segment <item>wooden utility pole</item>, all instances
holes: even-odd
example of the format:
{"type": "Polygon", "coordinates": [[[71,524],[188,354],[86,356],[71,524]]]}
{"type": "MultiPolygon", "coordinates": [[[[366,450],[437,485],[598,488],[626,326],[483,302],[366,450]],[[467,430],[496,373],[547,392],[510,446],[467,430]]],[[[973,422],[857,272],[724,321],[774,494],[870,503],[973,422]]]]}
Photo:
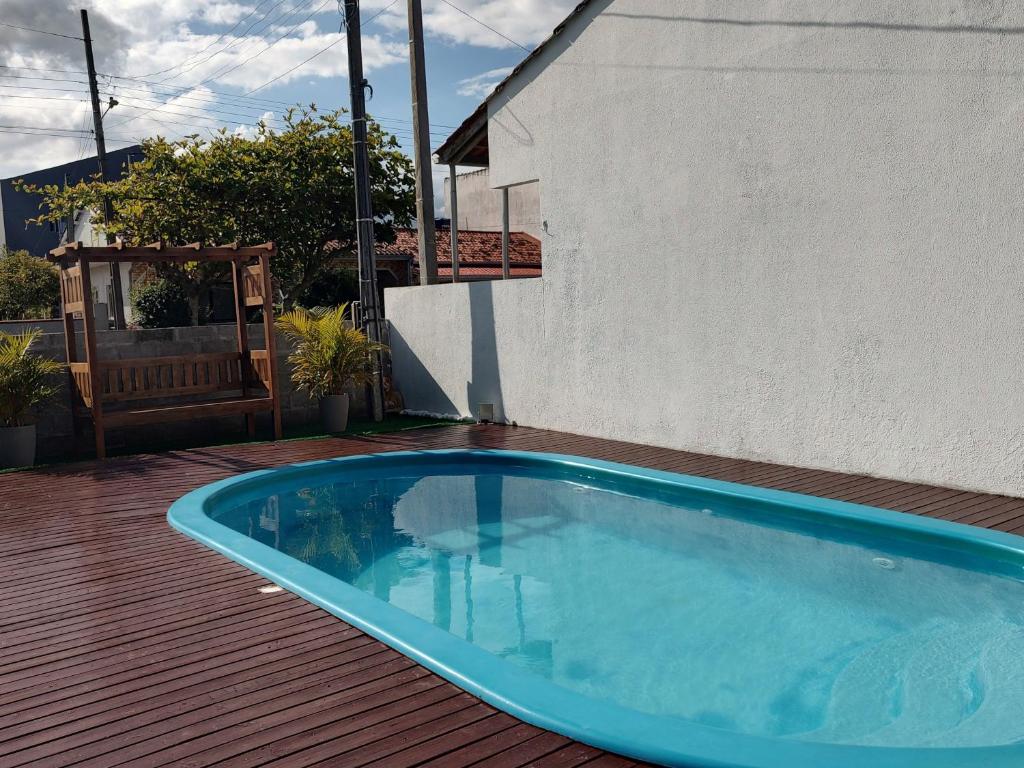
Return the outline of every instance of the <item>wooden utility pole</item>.
{"type": "MultiPolygon", "coordinates": [[[[371,341],[380,342],[382,337],[378,300],[374,246],[374,223],[370,190],[365,101],[365,90],[369,85],[363,76],[359,0],[345,0],[345,21],[346,25],[354,157],[354,176],[360,303],[364,328],[371,341]]],[[[382,354],[376,351],[371,358],[371,398],[373,418],[378,422],[383,420],[383,409],[382,354]]]]}
{"type": "MultiPolygon", "coordinates": [[[[81,20],[92,109],[98,168],[102,182],[109,181],[107,169],[104,135],[97,80],[87,10],[81,9],[81,20]]],[[[121,330],[126,328],[122,282],[119,263],[111,262],[110,266],[114,308],[115,328],[121,330]]],[[[111,200],[104,196],[104,219],[108,228],[106,236],[107,245],[113,243],[114,238],[108,227],[113,217],[111,200]]]]}
{"type": "Polygon", "coordinates": [[[423,27],[421,0],[407,0],[410,66],[412,97],[415,172],[416,176],[416,211],[418,226],[418,245],[421,285],[433,284],[438,282],[433,186],[428,107],[425,67],[423,27]]]}

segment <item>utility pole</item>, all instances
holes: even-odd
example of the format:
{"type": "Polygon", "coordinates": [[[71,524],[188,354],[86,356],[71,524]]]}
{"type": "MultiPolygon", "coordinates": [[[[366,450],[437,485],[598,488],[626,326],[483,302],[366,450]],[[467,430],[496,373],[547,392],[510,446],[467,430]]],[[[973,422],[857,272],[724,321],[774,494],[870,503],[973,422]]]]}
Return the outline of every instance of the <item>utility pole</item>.
{"type": "MultiPolygon", "coordinates": [[[[81,19],[92,108],[98,167],[102,182],[109,182],[107,170],[105,143],[97,80],[87,10],[81,9],[81,19]]],[[[121,330],[126,327],[120,265],[111,261],[110,266],[114,308],[115,328],[121,330]]],[[[113,217],[111,200],[104,196],[104,221],[109,229],[113,217]]],[[[107,245],[115,240],[108,228],[106,236],[107,245]]]]}
{"type": "Polygon", "coordinates": [[[412,96],[416,197],[416,211],[418,226],[418,246],[421,284],[426,285],[438,282],[431,151],[425,67],[424,42],[421,0],[407,0],[410,66],[412,96]]]}
{"type": "MultiPolygon", "coordinates": [[[[363,75],[359,0],[345,0],[345,19],[347,34],[348,64],[354,156],[354,177],[360,301],[364,326],[370,341],[381,342],[382,336],[378,300],[374,246],[374,223],[370,190],[365,101],[365,89],[369,86],[363,75]]],[[[383,421],[383,407],[382,356],[379,351],[371,355],[371,397],[373,417],[376,422],[383,421]]]]}

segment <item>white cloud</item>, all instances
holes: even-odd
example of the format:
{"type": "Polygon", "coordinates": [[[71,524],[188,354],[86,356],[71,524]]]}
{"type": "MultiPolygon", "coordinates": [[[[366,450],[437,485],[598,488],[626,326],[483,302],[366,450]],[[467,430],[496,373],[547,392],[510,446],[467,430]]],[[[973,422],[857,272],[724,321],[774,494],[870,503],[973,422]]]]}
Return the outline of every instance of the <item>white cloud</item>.
{"type": "Polygon", "coordinates": [[[243,5],[231,2],[225,3],[212,3],[206,6],[202,11],[202,17],[207,23],[214,24],[232,24],[239,22],[254,10],[254,6],[248,5],[243,5]]]}
{"type": "Polygon", "coordinates": [[[0,99],[0,124],[13,127],[0,134],[0,177],[7,177],[71,161],[91,152],[93,147],[91,135],[71,132],[91,128],[91,109],[88,104],[70,97],[56,97],[51,101],[28,110],[16,100],[0,99]],[[31,125],[34,130],[17,132],[19,126],[31,125]],[[36,135],[20,135],[28,132],[36,135]]]}
{"type": "MultiPolygon", "coordinates": [[[[457,8],[440,0],[425,0],[424,5],[424,28],[428,35],[453,43],[495,48],[514,48],[516,43],[529,47],[542,42],[577,4],[579,0],[451,0],[457,8]]],[[[404,6],[400,4],[389,9],[381,18],[381,22],[393,29],[404,29],[407,25],[404,6]]]]}
{"type": "MultiPolygon", "coordinates": [[[[247,90],[256,88],[328,48],[333,47],[277,81],[281,85],[308,76],[328,77],[346,76],[347,60],[344,54],[344,34],[320,31],[311,21],[296,31],[295,35],[286,37],[271,45],[278,38],[238,37],[229,36],[219,40],[217,35],[194,35],[155,43],[147,41],[130,47],[128,57],[134,71],[142,73],[159,72],[168,61],[187,62],[182,66],[161,76],[171,86],[193,83],[207,83],[215,87],[234,86],[247,90]]],[[[405,61],[406,48],[403,44],[383,40],[380,36],[368,35],[363,38],[364,67],[369,71],[405,61]]]]}
{"type": "Polygon", "coordinates": [[[457,91],[459,95],[481,99],[486,98],[500,82],[512,72],[513,67],[503,67],[488,71],[470,78],[464,79],[457,83],[457,91]]]}
{"type": "MultiPolygon", "coordinates": [[[[236,127],[232,133],[237,136],[244,138],[251,139],[255,138],[257,133],[257,124],[251,124],[249,125],[240,125],[236,127]]],[[[273,124],[276,119],[275,113],[269,111],[262,114],[260,120],[269,124],[273,124]]]]}

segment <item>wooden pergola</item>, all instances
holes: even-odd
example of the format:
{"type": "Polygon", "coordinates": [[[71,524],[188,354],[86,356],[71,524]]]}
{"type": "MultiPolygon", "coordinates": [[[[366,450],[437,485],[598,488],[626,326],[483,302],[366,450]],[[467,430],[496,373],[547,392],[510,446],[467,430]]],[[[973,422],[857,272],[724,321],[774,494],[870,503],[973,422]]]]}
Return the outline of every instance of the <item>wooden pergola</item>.
{"type": "Polygon", "coordinates": [[[270,260],[277,251],[273,242],[245,248],[235,244],[205,247],[198,243],[171,248],[162,242],[140,247],[129,247],[121,243],[93,248],[75,241],[50,252],[50,260],[59,264],[62,306],[72,413],[76,438],[81,435],[84,422],[90,418],[94,428],[97,457],[106,457],[105,430],[113,428],[226,415],[243,415],[248,436],[255,437],[255,414],[266,411],[272,414],[275,440],[281,438],[281,411],[277,378],[270,260]],[[161,263],[222,262],[230,264],[236,309],[237,352],[100,360],[98,355],[90,267],[91,263],[161,263]],[[249,347],[245,310],[252,307],[262,308],[266,348],[257,351],[249,347]],[[80,361],[74,320],[76,314],[82,315],[84,360],[80,361]]]}

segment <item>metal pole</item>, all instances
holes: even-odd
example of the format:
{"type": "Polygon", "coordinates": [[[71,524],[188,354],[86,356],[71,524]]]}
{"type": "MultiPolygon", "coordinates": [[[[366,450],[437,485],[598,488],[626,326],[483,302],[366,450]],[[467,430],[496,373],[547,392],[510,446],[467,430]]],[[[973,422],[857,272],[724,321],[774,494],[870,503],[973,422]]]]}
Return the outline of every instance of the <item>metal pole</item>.
{"type": "Polygon", "coordinates": [[[510,256],[509,252],[510,246],[510,241],[509,187],[502,187],[502,240],[501,245],[502,279],[506,280],[510,278],[510,256]]]}
{"type": "MultiPolygon", "coordinates": [[[[356,211],[359,284],[363,322],[367,335],[372,341],[380,342],[382,338],[379,315],[374,246],[374,223],[369,181],[369,167],[365,102],[365,89],[369,86],[363,75],[359,5],[358,0],[345,0],[345,16],[347,33],[348,71],[350,86],[354,165],[354,180],[356,211]]],[[[378,352],[371,355],[371,398],[373,419],[378,422],[383,421],[382,355],[378,352]]]]}
{"type": "Polygon", "coordinates": [[[459,283],[458,231],[457,175],[455,163],[449,164],[450,176],[450,228],[452,283],[459,283]]]}
{"type": "Polygon", "coordinates": [[[420,267],[420,280],[423,285],[433,284],[438,282],[431,153],[425,66],[421,0],[407,0],[409,35],[410,74],[411,78],[415,169],[416,177],[416,211],[418,226],[418,248],[420,267]]]}
{"type": "MultiPolygon", "coordinates": [[[[94,127],[98,168],[101,180],[105,183],[109,181],[106,160],[105,143],[97,80],[87,10],[81,9],[81,18],[94,127]]],[[[125,318],[123,292],[121,280],[120,265],[115,262],[110,262],[112,292],[114,308],[115,328],[121,330],[126,327],[125,318]]],[[[109,197],[104,196],[104,220],[108,228],[106,235],[107,244],[114,243],[114,238],[109,229],[113,216],[112,206],[109,197]]]]}

